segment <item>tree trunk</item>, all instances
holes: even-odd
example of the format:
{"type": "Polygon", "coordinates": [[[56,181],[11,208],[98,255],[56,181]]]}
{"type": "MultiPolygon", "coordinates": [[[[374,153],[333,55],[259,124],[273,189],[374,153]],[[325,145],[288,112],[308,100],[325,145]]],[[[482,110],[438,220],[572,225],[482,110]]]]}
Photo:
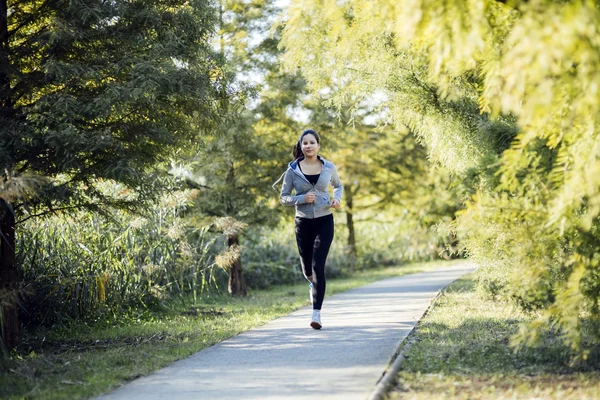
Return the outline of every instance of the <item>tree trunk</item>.
{"type": "Polygon", "coordinates": [[[2,117],[11,117],[13,106],[11,98],[9,73],[10,69],[9,49],[7,20],[8,16],[7,0],[0,0],[0,102],[2,117]]]}
{"type": "MultiPolygon", "coordinates": [[[[2,197],[0,192],[0,312],[0,321],[3,349],[10,350],[20,343],[21,329],[18,314],[18,300],[17,296],[18,274],[15,261],[15,218],[10,205],[2,197]]],[[[0,118],[4,120],[13,117],[13,108],[9,75],[9,54],[7,21],[8,15],[7,0],[0,0],[0,118]]],[[[3,165],[4,169],[11,166],[3,165]]]]}
{"type": "Polygon", "coordinates": [[[2,306],[2,313],[0,316],[3,328],[2,333],[3,348],[9,351],[19,344],[21,336],[21,330],[18,313],[18,300],[17,295],[18,273],[15,261],[15,220],[14,215],[8,204],[2,199],[0,199],[0,276],[0,303],[2,306]]]}
{"type": "MultiPolygon", "coordinates": [[[[241,257],[238,257],[230,268],[229,272],[229,276],[228,289],[230,294],[240,296],[246,296],[246,290],[245,281],[243,276],[242,269],[241,257]]],[[[238,234],[228,236],[228,245],[231,249],[232,246],[237,246],[239,243],[238,234]]]]}
{"type": "Polygon", "coordinates": [[[348,237],[346,251],[349,265],[350,269],[355,269],[357,264],[357,250],[356,243],[355,230],[353,218],[353,186],[349,185],[347,190],[345,194],[346,204],[346,219],[348,231],[348,237]]]}

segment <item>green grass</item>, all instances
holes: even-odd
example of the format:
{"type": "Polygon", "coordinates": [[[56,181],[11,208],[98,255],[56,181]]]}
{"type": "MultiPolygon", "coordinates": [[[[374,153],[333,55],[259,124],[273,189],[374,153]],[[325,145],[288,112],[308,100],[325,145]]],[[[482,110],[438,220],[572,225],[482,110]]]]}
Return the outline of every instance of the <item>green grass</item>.
{"type": "MultiPolygon", "coordinates": [[[[27,354],[14,355],[8,359],[0,359],[0,396],[6,398],[72,399],[87,398],[107,391],[119,384],[147,374],[239,333],[263,324],[309,304],[307,283],[300,283],[292,286],[282,286],[267,290],[250,291],[246,298],[233,298],[227,295],[204,297],[197,303],[187,307],[175,305],[167,312],[159,314],[143,313],[139,320],[128,319],[116,326],[74,324],[70,327],[45,331],[29,332],[24,341],[29,349],[27,354]]],[[[435,269],[453,264],[453,262],[434,262],[358,272],[348,277],[328,281],[328,296],[384,278],[435,269]]]]}
{"type": "Polygon", "coordinates": [[[474,285],[468,276],[451,285],[427,316],[420,321],[416,333],[416,342],[406,353],[406,358],[397,377],[398,384],[389,394],[390,399],[570,399],[576,400],[600,398],[600,363],[597,358],[584,363],[574,364],[570,362],[569,350],[551,335],[546,336],[539,346],[514,352],[508,345],[510,336],[518,329],[519,323],[533,318],[506,303],[486,297],[479,291],[474,290],[474,285]]]}

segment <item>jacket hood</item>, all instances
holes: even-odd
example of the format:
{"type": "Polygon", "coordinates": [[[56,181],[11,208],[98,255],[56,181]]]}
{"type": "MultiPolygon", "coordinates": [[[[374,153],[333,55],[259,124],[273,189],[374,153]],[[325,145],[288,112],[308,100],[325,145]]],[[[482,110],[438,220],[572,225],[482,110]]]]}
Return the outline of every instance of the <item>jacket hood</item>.
{"type": "MultiPolygon", "coordinates": [[[[302,157],[288,163],[288,167],[287,168],[276,181],[273,183],[272,188],[277,191],[275,187],[284,177],[286,173],[290,169],[299,173],[298,168],[298,162],[304,159],[304,157],[302,157]]],[[[323,167],[330,168],[332,168],[333,164],[333,163],[325,159],[321,156],[317,154],[317,158],[323,163],[323,167]]]]}

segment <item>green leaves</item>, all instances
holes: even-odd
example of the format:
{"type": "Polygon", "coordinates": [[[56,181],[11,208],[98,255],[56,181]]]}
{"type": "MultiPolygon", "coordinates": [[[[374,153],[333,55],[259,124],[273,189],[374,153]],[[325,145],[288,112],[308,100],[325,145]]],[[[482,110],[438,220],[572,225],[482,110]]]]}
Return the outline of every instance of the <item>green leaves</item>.
{"type": "Polygon", "coordinates": [[[499,288],[525,308],[543,308],[549,313],[545,322],[563,330],[563,339],[581,351],[588,341],[578,339],[584,317],[596,321],[600,318],[595,303],[597,289],[583,291],[581,276],[590,276],[593,258],[589,250],[598,240],[598,217],[600,213],[600,151],[598,133],[600,126],[600,12],[596,1],[534,2],[460,1],[442,3],[422,0],[404,2],[353,0],[344,2],[293,1],[284,27],[285,65],[290,69],[300,68],[315,92],[331,86],[336,88],[332,104],[340,108],[357,99],[366,99],[378,91],[384,91],[386,116],[396,126],[408,125],[428,147],[429,157],[472,185],[464,193],[477,193],[460,218],[458,228],[472,255],[489,268],[489,287],[499,288]]]}
{"type": "Polygon", "coordinates": [[[48,1],[9,4],[9,65],[0,66],[0,77],[7,82],[6,92],[10,101],[10,109],[4,109],[0,131],[0,166],[4,169],[42,174],[51,180],[59,174],[69,174],[72,193],[78,192],[78,184],[94,185],[97,178],[106,178],[125,183],[132,188],[143,188],[146,169],[167,158],[180,145],[196,137],[199,132],[211,131],[216,121],[221,118],[220,111],[214,107],[219,85],[227,85],[215,72],[220,66],[210,42],[215,20],[215,8],[204,1],[172,1],[168,6],[154,1],[127,2],[48,1]]]}

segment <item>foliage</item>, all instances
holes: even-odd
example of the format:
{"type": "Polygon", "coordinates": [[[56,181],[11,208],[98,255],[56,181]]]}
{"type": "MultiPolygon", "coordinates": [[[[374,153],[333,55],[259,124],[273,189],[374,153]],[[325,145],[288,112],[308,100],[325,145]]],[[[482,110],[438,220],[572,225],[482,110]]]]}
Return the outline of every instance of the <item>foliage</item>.
{"type": "Polygon", "coordinates": [[[130,309],[156,307],[174,298],[186,303],[190,297],[194,301],[216,284],[222,283],[214,259],[223,248],[222,237],[209,230],[210,226],[195,227],[186,216],[196,191],[187,190],[168,194],[144,216],[118,212],[113,213],[111,220],[89,213],[76,213],[66,217],[49,217],[41,221],[25,223],[20,227],[17,257],[23,273],[22,307],[27,311],[24,322],[33,326],[48,325],[73,319],[89,320],[108,315],[116,316],[130,309]]]}
{"type": "MultiPolygon", "coordinates": [[[[259,228],[247,235],[245,243],[245,250],[242,257],[245,268],[245,276],[248,286],[261,289],[282,284],[295,284],[304,280],[301,269],[293,231],[285,226],[281,226],[276,229],[259,228]]],[[[329,267],[327,276],[334,276],[336,273],[329,275],[329,267]]]]}
{"type": "Polygon", "coordinates": [[[483,157],[497,153],[495,138],[488,130],[502,130],[503,121],[490,121],[488,117],[479,113],[477,88],[479,84],[477,77],[471,74],[457,77],[448,83],[445,90],[449,95],[443,96],[438,90],[441,84],[429,76],[425,57],[415,49],[402,50],[398,47],[396,34],[382,27],[391,26],[387,18],[391,18],[389,7],[397,8],[391,1],[368,2],[354,1],[346,2],[343,7],[337,7],[330,3],[302,2],[302,8],[293,2],[288,14],[282,43],[287,50],[283,57],[284,64],[292,70],[300,67],[312,90],[319,91],[329,87],[332,78],[337,88],[329,103],[338,107],[356,107],[365,101],[373,102],[375,98],[380,98],[378,108],[382,114],[381,122],[394,124],[398,130],[403,131],[408,127],[427,145],[432,161],[443,163],[450,171],[461,172],[478,165],[479,160],[483,157]]]}
{"type": "MultiPolygon", "coordinates": [[[[26,311],[22,322],[27,326],[38,329],[43,326],[58,326],[77,321],[120,320],[130,314],[138,314],[166,307],[184,307],[224,291],[228,263],[221,265],[219,258],[229,258],[221,227],[199,224],[192,216],[196,190],[184,190],[165,195],[158,204],[142,216],[121,211],[112,212],[110,219],[91,213],[74,213],[69,216],[49,217],[39,220],[29,220],[20,226],[17,258],[22,269],[21,305],[26,311]]],[[[418,225],[411,215],[405,214],[403,218],[380,222],[361,211],[358,234],[361,239],[361,267],[370,269],[419,261],[436,259],[443,250],[443,242],[432,231],[418,225]]],[[[242,257],[247,285],[253,289],[293,284],[303,281],[291,221],[276,227],[256,227],[245,234],[242,257]]],[[[347,275],[343,223],[338,225],[340,240],[334,241],[327,263],[327,278],[334,278],[347,275]]],[[[117,192],[120,186],[110,186],[117,192]]]]}
{"type": "Polygon", "coordinates": [[[229,98],[227,105],[228,117],[215,127],[215,135],[204,139],[196,154],[192,158],[188,167],[192,172],[190,178],[197,183],[200,191],[197,201],[198,211],[207,216],[231,217],[247,223],[266,226],[272,226],[278,222],[278,215],[270,209],[270,187],[279,169],[277,161],[282,155],[281,144],[254,127],[260,122],[260,114],[250,108],[261,88],[259,84],[244,81],[251,74],[264,74],[274,67],[268,63],[270,49],[262,43],[272,40],[264,36],[270,20],[278,9],[270,1],[254,1],[224,0],[219,2],[219,49],[227,64],[223,71],[234,77],[238,85],[241,96],[229,98]],[[252,35],[257,36],[259,40],[249,40],[252,35]]]}
{"type": "Polygon", "coordinates": [[[400,207],[389,206],[385,213],[375,210],[360,211],[356,216],[359,253],[358,269],[370,269],[390,265],[455,258],[459,253],[459,249],[453,247],[455,244],[444,229],[439,228],[444,222],[449,224],[452,216],[443,216],[438,219],[425,213],[419,217],[412,210],[400,207]],[[434,222],[427,220],[432,217],[434,222]]]}
{"type": "MultiPolygon", "coordinates": [[[[280,214],[272,210],[273,204],[270,187],[279,168],[276,160],[281,159],[281,145],[254,127],[260,120],[257,112],[251,110],[250,106],[259,88],[251,83],[243,82],[249,78],[248,74],[259,74],[269,67],[269,62],[260,56],[269,56],[269,51],[250,42],[249,35],[263,36],[269,20],[277,8],[267,1],[248,2],[234,0],[218,1],[219,18],[218,25],[218,46],[222,57],[227,60],[227,66],[224,70],[225,74],[232,76],[239,86],[240,97],[224,96],[221,106],[227,110],[228,115],[215,128],[215,135],[204,140],[194,156],[181,168],[191,186],[200,189],[196,202],[196,212],[207,219],[218,217],[261,226],[275,226],[280,214]],[[260,57],[250,57],[254,53],[260,57]]],[[[230,247],[229,292],[235,295],[246,295],[245,282],[242,270],[240,236],[238,232],[228,235],[228,243],[230,247]]]]}
{"type": "MultiPolygon", "coordinates": [[[[7,179],[18,179],[26,173],[50,178],[50,185],[38,195],[44,207],[56,207],[58,201],[75,204],[103,203],[107,201],[96,188],[97,178],[119,181],[143,194],[137,201],[156,193],[154,177],[146,169],[167,158],[177,146],[190,141],[199,131],[208,132],[220,116],[214,105],[222,82],[218,57],[209,45],[214,22],[214,8],[205,1],[174,1],[167,8],[154,1],[129,2],[125,1],[28,1],[8,1],[8,40],[5,44],[8,58],[0,67],[3,104],[0,128],[0,168],[7,179]]],[[[29,207],[38,203],[29,196],[29,207]]],[[[14,207],[21,212],[18,201],[14,207]]]]}
{"type": "Polygon", "coordinates": [[[430,158],[456,174],[463,182],[462,193],[471,196],[467,210],[458,221],[457,230],[467,240],[468,251],[490,271],[485,280],[490,288],[503,291],[527,309],[543,309],[542,317],[515,337],[517,345],[532,344],[544,327],[553,326],[576,351],[576,357],[584,357],[597,342],[580,340],[586,321],[600,318],[597,250],[600,207],[600,154],[598,135],[600,111],[600,11],[595,1],[460,1],[441,4],[433,1],[349,0],[344,2],[293,1],[285,23],[283,40],[287,69],[301,68],[313,91],[323,90],[332,75],[340,89],[331,103],[339,106],[371,97],[379,91],[386,96],[380,107],[392,124],[409,126],[427,146],[430,158]]]}
{"type": "Polygon", "coordinates": [[[361,179],[358,191],[358,210],[365,210],[367,215],[381,213],[387,217],[395,220],[392,224],[398,234],[396,238],[399,252],[404,254],[397,258],[395,262],[401,262],[417,260],[429,260],[441,257],[446,258],[460,255],[460,250],[455,248],[457,239],[453,233],[445,233],[439,227],[444,224],[451,224],[457,211],[463,207],[455,181],[445,168],[436,166],[426,159],[426,150],[410,130],[394,130],[384,127],[370,130],[368,136],[349,148],[360,149],[360,156],[353,156],[349,151],[347,159],[349,164],[353,164],[350,176],[361,179]]]}
{"type": "MultiPolygon", "coordinates": [[[[37,216],[56,211],[85,208],[107,214],[111,206],[138,208],[160,196],[162,179],[154,172],[180,147],[189,147],[199,134],[210,132],[221,117],[219,103],[233,92],[221,70],[222,61],[211,45],[216,10],[209,1],[202,0],[161,2],[152,0],[131,1],[61,0],[5,0],[0,3],[0,188],[0,283],[2,335],[4,345],[10,348],[18,343],[20,327],[14,296],[18,279],[15,262],[15,225],[37,216]],[[106,181],[121,183],[128,195],[111,197],[100,189],[106,181]]],[[[98,289],[104,285],[103,277],[98,276],[98,289]]]]}
{"type": "Polygon", "coordinates": [[[253,118],[246,112],[235,113],[236,121],[232,118],[227,125],[223,125],[218,135],[205,139],[202,148],[188,163],[187,167],[193,171],[188,175],[192,185],[200,190],[196,202],[197,211],[208,217],[231,217],[244,222],[258,225],[273,226],[278,222],[278,213],[272,210],[272,192],[271,185],[279,169],[276,163],[277,148],[263,139],[262,135],[255,132],[252,127],[253,118]]]}

